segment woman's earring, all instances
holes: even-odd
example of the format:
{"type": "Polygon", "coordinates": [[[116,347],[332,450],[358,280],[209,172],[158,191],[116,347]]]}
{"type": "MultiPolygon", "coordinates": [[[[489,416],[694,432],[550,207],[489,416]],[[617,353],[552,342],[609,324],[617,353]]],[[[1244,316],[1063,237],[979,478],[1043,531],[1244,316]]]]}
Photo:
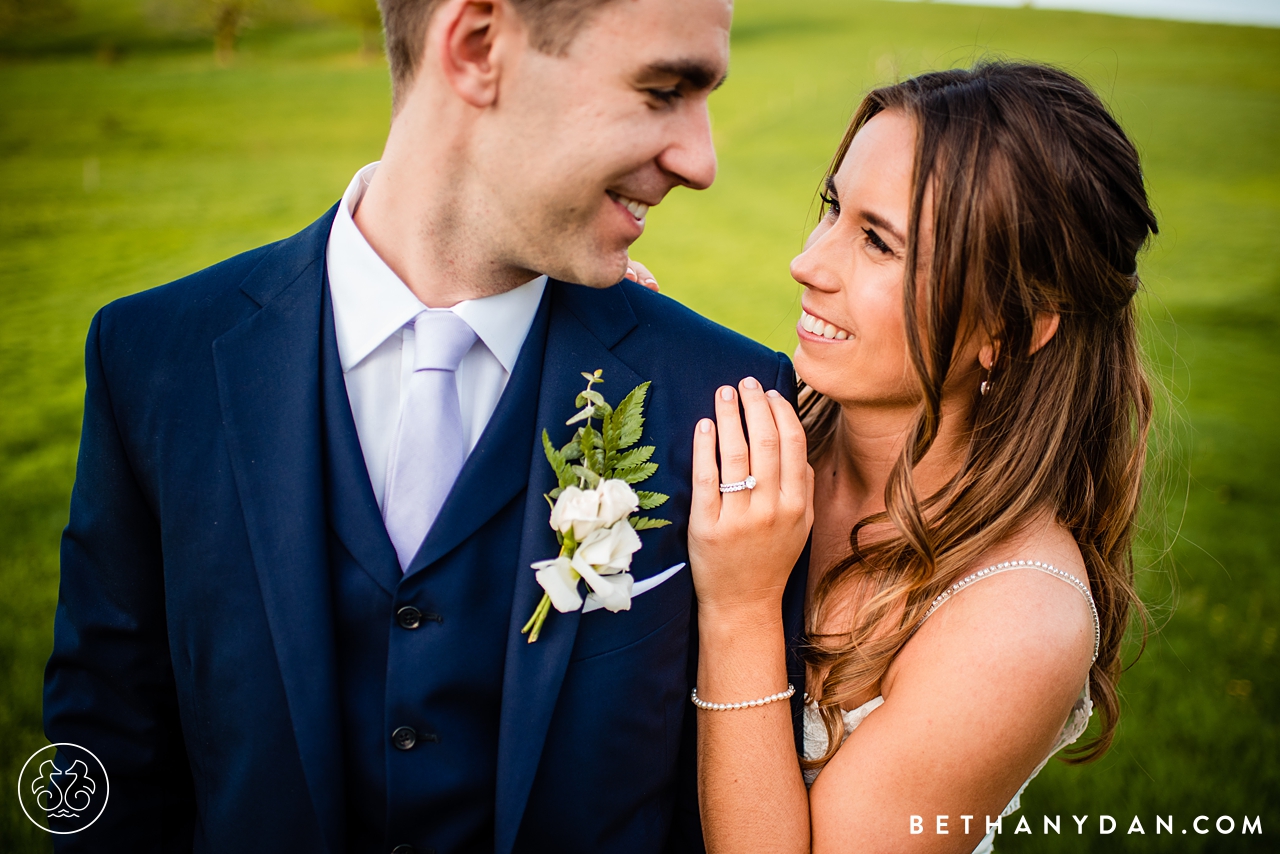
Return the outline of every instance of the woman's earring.
{"type": "Polygon", "coordinates": [[[994,386],[993,377],[996,360],[999,352],[997,345],[992,355],[991,365],[983,366],[979,360],[980,367],[984,367],[987,372],[987,378],[981,381],[979,387],[979,392],[981,396],[985,396],[994,386]]]}

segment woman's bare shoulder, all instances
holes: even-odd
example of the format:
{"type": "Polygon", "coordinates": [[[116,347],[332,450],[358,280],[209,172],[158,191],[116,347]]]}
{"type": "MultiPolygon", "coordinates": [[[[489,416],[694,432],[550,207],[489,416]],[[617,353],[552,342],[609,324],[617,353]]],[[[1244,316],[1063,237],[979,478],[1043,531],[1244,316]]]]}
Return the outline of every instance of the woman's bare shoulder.
{"type": "MultiPolygon", "coordinates": [[[[890,667],[883,684],[886,697],[903,677],[922,676],[953,666],[977,678],[1001,680],[1005,674],[1021,673],[1053,694],[1063,691],[1078,691],[1092,664],[1095,632],[1093,610],[1080,589],[1058,575],[1031,568],[992,573],[964,586],[927,618],[890,667]]],[[[1089,583],[1083,557],[1072,535],[1053,520],[1026,526],[1019,534],[994,545],[973,562],[963,576],[991,567],[1027,561],[1048,565],[1082,582],[1087,590],[1089,583]]]]}

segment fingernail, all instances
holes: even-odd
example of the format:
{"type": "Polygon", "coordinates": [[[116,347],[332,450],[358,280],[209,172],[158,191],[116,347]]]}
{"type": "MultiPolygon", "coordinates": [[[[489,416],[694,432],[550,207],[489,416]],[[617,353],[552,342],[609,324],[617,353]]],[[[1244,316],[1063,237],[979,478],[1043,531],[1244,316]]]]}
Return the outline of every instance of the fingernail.
{"type": "Polygon", "coordinates": [[[777,399],[778,398],[782,398],[780,394],[777,390],[771,389],[766,392],[766,396],[777,399]]]}
{"type": "Polygon", "coordinates": [[[637,274],[635,272],[632,268],[628,267],[626,271],[626,277],[633,279],[633,280],[637,278],[637,274]]]}
{"type": "Polygon", "coordinates": [[[743,386],[749,389],[758,389],[760,386],[757,380],[753,378],[749,377],[743,380],[742,383],[743,386]]]}
{"type": "Polygon", "coordinates": [[[728,386],[721,387],[720,394],[721,398],[726,401],[732,401],[734,398],[734,390],[728,386]]]}
{"type": "Polygon", "coordinates": [[[657,284],[656,279],[651,277],[648,278],[644,280],[648,284],[657,284]]]}
{"type": "Polygon", "coordinates": [[[698,429],[700,433],[706,434],[710,432],[712,427],[712,423],[710,419],[704,419],[699,420],[698,429]]]}

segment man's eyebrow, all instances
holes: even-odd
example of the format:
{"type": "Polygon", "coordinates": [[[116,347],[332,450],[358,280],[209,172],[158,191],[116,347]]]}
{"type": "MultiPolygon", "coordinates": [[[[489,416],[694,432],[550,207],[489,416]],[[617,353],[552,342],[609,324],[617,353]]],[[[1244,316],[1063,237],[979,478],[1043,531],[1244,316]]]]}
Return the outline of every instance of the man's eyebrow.
{"type": "Polygon", "coordinates": [[[714,68],[699,60],[670,60],[654,62],[647,66],[641,74],[642,77],[676,77],[686,82],[694,89],[700,91],[704,90],[713,91],[723,85],[728,76],[727,72],[719,76],[714,68]]]}

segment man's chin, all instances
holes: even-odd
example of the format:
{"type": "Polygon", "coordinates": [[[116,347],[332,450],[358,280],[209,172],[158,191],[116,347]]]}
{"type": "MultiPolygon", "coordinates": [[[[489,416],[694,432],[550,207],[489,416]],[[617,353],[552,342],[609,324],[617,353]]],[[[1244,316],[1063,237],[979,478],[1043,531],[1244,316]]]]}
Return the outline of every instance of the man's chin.
{"type": "Polygon", "coordinates": [[[625,277],[627,266],[627,255],[624,251],[621,255],[607,261],[596,259],[589,263],[581,263],[566,265],[561,271],[547,273],[553,278],[572,283],[594,288],[607,288],[617,284],[625,277]]]}

